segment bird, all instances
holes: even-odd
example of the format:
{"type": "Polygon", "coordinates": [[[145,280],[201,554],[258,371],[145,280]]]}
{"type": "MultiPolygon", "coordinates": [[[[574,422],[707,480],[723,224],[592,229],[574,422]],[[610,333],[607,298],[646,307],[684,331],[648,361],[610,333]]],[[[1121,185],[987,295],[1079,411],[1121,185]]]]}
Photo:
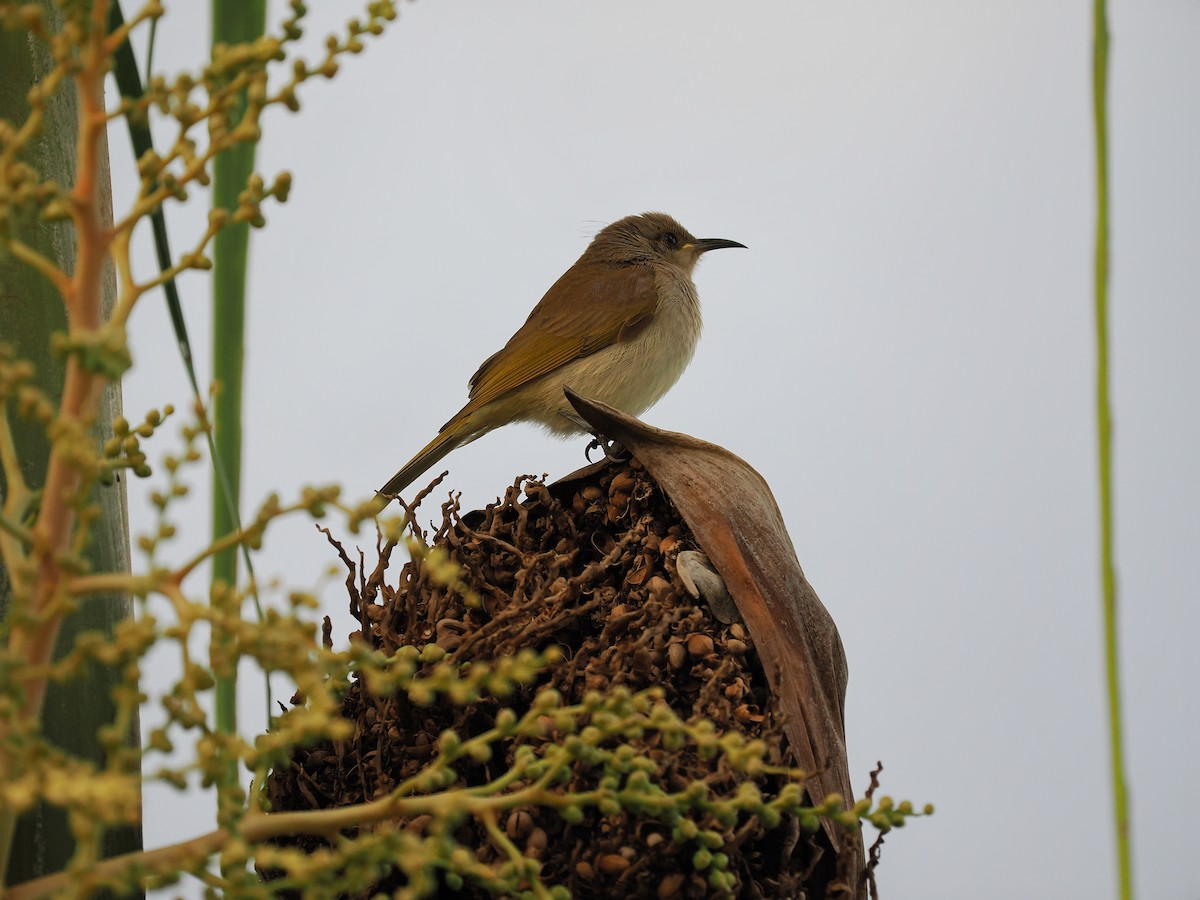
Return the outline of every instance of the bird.
{"type": "Polygon", "coordinates": [[[468,400],[428,444],[379,489],[377,498],[387,503],[450,452],[505,424],[522,421],[538,424],[557,436],[584,434],[591,430],[565,398],[564,387],[636,417],[654,404],[676,383],[694,354],[702,326],[700,303],[691,273],[702,254],[718,248],[745,248],[745,244],[722,238],[694,238],[677,220],[662,212],[649,212],[623,218],[600,229],[578,260],[550,287],[520,328],[499,351],[487,358],[469,380],[468,400]]]}

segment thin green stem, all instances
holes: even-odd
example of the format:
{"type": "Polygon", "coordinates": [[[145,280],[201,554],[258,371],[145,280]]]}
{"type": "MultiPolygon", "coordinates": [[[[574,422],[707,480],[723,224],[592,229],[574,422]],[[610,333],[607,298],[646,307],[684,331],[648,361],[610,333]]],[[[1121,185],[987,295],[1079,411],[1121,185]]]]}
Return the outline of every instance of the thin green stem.
{"type": "MultiPolygon", "coordinates": [[[[227,480],[233,511],[219,490],[213,490],[212,506],[213,537],[219,537],[238,527],[236,511],[240,501],[242,399],[244,347],[245,293],[249,235],[249,225],[243,223],[219,232],[214,241],[214,270],[213,371],[220,388],[213,402],[213,418],[216,460],[227,480]]],[[[212,0],[212,45],[233,44],[257,40],[265,32],[266,0],[212,0]]],[[[239,196],[254,168],[256,143],[243,143],[225,150],[214,159],[213,207],[236,211],[239,196]]],[[[237,733],[236,677],[223,675],[216,680],[216,725],[223,734],[237,733]]],[[[237,555],[232,547],[213,558],[212,582],[224,582],[232,588],[237,584],[237,555]]],[[[246,106],[246,92],[240,92],[231,125],[238,123],[246,106]]],[[[215,640],[229,639],[218,635],[215,640]]],[[[229,777],[236,779],[236,770],[229,777]]]]}
{"type": "Polygon", "coordinates": [[[1095,133],[1097,209],[1095,241],[1095,304],[1097,355],[1097,410],[1103,609],[1114,819],[1118,874],[1119,898],[1129,900],[1133,897],[1130,846],[1131,840],[1124,759],[1117,630],[1117,598],[1114,550],[1111,401],[1109,391],[1109,344],[1108,321],[1109,245],[1108,147],[1107,99],[1109,36],[1107,26],[1106,0],[1093,0],[1093,108],[1095,133]]]}

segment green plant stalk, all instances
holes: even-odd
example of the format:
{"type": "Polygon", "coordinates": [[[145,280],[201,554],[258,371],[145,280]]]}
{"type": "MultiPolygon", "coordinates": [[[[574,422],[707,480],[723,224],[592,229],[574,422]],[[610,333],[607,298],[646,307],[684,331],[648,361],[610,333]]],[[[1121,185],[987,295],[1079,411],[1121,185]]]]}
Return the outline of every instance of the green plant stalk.
{"type": "Polygon", "coordinates": [[[1108,150],[1107,96],[1109,40],[1105,0],[1093,0],[1093,109],[1095,130],[1097,209],[1095,241],[1095,310],[1097,353],[1097,406],[1103,610],[1115,836],[1117,855],[1119,897],[1128,900],[1133,897],[1130,846],[1131,841],[1124,759],[1117,633],[1117,599],[1114,552],[1111,403],[1109,392],[1109,345],[1108,322],[1109,250],[1108,150]]]}
{"type": "MultiPolygon", "coordinates": [[[[220,387],[212,405],[217,457],[226,475],[235,507],[240,501],[241,430],[244,347],[245,290],[250,226],[242,222],[216,234],[213,247],[214,268],[213,375],[220,387]]],[[[265,27],[266,0],[212,0],[212,44],[252,42],[263,34],[265,27]]],[[[254,168],[256,143],[244,143],[231,148],[214,159],[213,207],[236,210],[238,198],[254,168]]],[[[218,730],[229,735],[237,731],[236,672],[218,674],[216,686],[216,721],[218,730]]],[[[239,527],[216,484],[211,499],[214,540],[239,527]]],[[[233,547],[213,558],[213,583],[220,581],[234,587],[237,581],[237,551],[233,547]]],[[[244,96],[235,117],[239,120],[244,108],[244,96]]]]}

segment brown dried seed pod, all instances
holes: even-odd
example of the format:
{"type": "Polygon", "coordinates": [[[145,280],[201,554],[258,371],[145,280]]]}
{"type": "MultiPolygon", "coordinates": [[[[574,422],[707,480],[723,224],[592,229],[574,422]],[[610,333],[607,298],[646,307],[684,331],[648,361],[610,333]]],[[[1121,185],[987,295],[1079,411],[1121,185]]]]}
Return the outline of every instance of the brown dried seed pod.
{"type": "Polygon", "coordinates": [[[730,636],[739,640],[745,641],[747,637],[747,633],[743,625],[739,622],[734,622],[729,627],[730,636]]]}
{"type": "Polygon", "coordinates": [[[730,638],[723,643],[726,651],[731,654],[740,656],[745,654],[748,648],[745,642],[734,638],[730,638]]]}
{"type": "Polygon", "coordinates": [[[596,865],[602,874],[613,876],[618,875],[630,867],[630,861],[618,853],[606,853],[597,858],[596,865]]]}
{"type": "Polygon", "coordinates": [[[603,495],[603,491],[598,485],[590,484],[583,488],[581,495],[585,501],[591,502],[600,499],[603,495]]]}
{"type": "Polygon", "coordinates": [[[693,633],[687,637],[686,641],[688,654],[694,657],[702,657],[706,656],[714,651],[714,641],[709,635],[700,633],[693,633]]]}
{"type": "Polygon", "coordinates": [[[595,874],[593,867],[588,861],[580,861],[575,864],[574,870],[577,877],[585,881],[589,881],[593,879],[595,874]]]}
{"type": "Polygon", "coordinates": [[[676,535],[668,534],[659,541],[658,548],[660,555],[665,556],[681,547],[679,539],[676,535]]]}
{"type": "Polygon", "coordinates": [[[548,844],[548,835],[541,827],[532,829],[526,842],[525,849],[526,855],[535,858],[540,858],[545,851],[548,844]]]}
{"type": "Polygon", "coordinates": [[[633,585],[641,585],[648,577],[651,570],[651,564],[642,557],[637,568],[626,577],[626,583],[633,585]]]}

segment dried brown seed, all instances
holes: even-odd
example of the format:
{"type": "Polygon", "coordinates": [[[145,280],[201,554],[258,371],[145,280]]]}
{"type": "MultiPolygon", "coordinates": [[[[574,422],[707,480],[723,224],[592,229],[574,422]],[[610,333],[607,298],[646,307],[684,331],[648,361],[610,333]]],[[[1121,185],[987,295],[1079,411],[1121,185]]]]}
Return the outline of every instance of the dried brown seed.
{"type": "Polygon", "coordinates": [[[604,492],[599,486],[592,484],[583,488],[581,495],[585,501],[591,502],[601,498],[604,492]]]}
{"type": "Polygon", "coordinates": [[[744,641],[731,638],[725,641],[725,650],[729,653],[735,655],[744,655],[748,648],[744,641]]]}
{"type": "Polygon", "coordinates": [[[505,826],[505,833],[510,839],[519,840],[529,836],[534,827],[533,818],[527,810],[515,810],[508,816],[505,826]]]}
{"type": "Polygon", "coordinates": [[[660,602],[666,598],[671,590],[671,585],[668,580],[659,575],[655,575],[646,580],[645,587],[649,597],[652,599],[660,602]]]}
{"type": "Polygon", "coordinates": [[[595,873],[591,864],[586,861],[579,861],[575,866],[574,870],[577,877],[582,880],[589,881],[593,879],[595,873]]]}
{"type": "Polygon", "coordinates": [[[684,874],[676,872],[665,876],[660,883],[657,890],[657,897],[661,900],[668,900],[679,896],[685,880],[684,874]]]}
{"type": "Polygon", "coordinates": [[[686,648],[680,643],[673,643],[668,646],[667,651],[668,663],[671,668],[677,670],[681,669],[685,663],[687,652],[686,648]]]}
{"type": "Polygon", "coordinates": [[[636,477],[631,473],[626,471],[620,473],[615,476],[609,486],[609,495],[611,499],[616,493],[631,494],[636,483],[636,477]]]}
{"type": "Polygon", "coordinates": [[[732,638],[745,641],[747,635],[744,626],[738,622],[734,622],[729,627],[729,632],[732,638]]]}
{"type": "Polygon", "coordinates": [[[602,855],[598,858],[596,863],[597,867],[602,874],[609,875],[618,875],[623,872],[630,866],[630,862],[618,853],[608,853],[602,855]]]}
{"type": "Polygon", "coordinates": [[[714,648],[714,644],[713,640],[709,635],[698,633],[693,633],[687,637],[686,641],[688,654],[695,657],[703,657],[713,652],[714,648]]]}
{"type": "Polygon", "coordinates": [[[548,844],[548,837],[546,832],[539,827],[532,829],[526,842],[526,854],[534,858],[540,858],[545,851],[548,844]]]}
{"type": "Polygon", "coordinates": [[[655,831],[648,834],[645,839],[645,843],[648,848],[652,848],[657,846],[662,843],[665,839],[664,835],[660,832],[655,831]]]}

